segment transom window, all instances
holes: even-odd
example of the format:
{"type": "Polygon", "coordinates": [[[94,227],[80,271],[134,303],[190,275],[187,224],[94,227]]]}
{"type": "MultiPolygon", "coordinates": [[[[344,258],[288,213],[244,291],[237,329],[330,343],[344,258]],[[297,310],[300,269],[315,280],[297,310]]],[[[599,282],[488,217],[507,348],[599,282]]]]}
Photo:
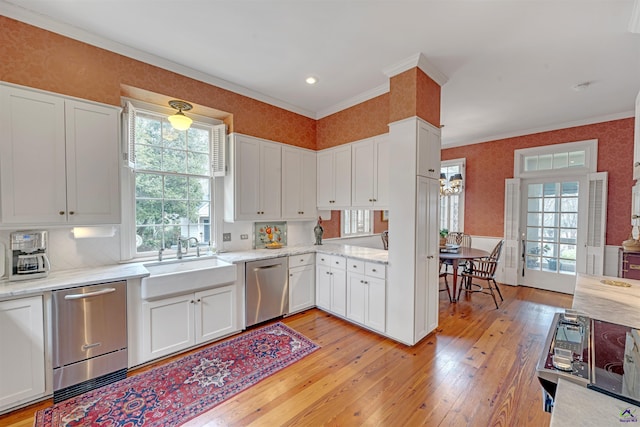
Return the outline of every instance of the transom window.
{"type": "Polygon", "coordinates": [[[546,154],[524,156],[524,171],[529,172],[534,171],[551,170],[585,166],[586,153],[584,149],[580,150],[565,152],[550,153],[546,154]]]}
{"type": "MultiPolygon", "coordinates": [[[[136,253],[155,252],[162,248],[175,248],[179,238],[196,238],[201,246],[211,243],[211,190],[212,186],[211,169],[211,127],[195,124],[186,131],[180,131],[173,128],[164,115],[137,110],[135,121],[135,215],[136,253]]],[[[195,245],[195,239],[191,239],[190,246],[195,245]]]]}

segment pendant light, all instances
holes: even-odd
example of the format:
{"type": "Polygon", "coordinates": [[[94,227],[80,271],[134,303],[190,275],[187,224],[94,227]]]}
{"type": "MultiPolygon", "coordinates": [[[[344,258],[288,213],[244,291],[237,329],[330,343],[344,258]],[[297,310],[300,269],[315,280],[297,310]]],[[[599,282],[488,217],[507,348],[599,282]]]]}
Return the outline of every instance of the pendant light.
{"type": "Polygon", "coordinates": [[[172,100],[168,102],[170,106],[179,111],[174,115],[167,117],[173,128],[177,130],[185,130],[189,129],[192,123],[192,119],[184,115],[183,111],[188,111],[192,109],[192,105],[186,102],[178,100],[172,100]]]}

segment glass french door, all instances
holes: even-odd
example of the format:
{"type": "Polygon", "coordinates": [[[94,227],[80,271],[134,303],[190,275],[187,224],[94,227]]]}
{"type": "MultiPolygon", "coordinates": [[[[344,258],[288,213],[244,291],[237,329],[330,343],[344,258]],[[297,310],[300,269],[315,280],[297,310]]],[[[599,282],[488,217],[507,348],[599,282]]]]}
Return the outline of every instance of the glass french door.
{"type": "Polygon", "coordinates": [[[574,293],[576,273],[580,271],[584,247],[584,229],[587,218],[584,214],[586,207],[581,194],[585,192],[585,180],[574,177],[540,180],[523,180],[521,190],[522,207],[520,224],[524,225],[521,238],[524,262],[520,283],[528,286],[571,294],[574,293]]]}

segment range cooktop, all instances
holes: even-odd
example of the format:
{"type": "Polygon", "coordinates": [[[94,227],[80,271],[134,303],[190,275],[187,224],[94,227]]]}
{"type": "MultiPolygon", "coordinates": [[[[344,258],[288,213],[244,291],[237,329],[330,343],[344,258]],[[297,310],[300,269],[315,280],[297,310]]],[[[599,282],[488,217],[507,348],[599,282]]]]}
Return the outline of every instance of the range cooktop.
{"type": "Polygon", "coordinates": [[[640,406],[640,332],[633,328],[583,316],[572,310],[568,310],[564,313],[556,313],[545,343],[545,349],[538,363],[537,372],[540,382],[547,393],[554,397],[558,379],[563,378],[635,405],[640,406]]]}

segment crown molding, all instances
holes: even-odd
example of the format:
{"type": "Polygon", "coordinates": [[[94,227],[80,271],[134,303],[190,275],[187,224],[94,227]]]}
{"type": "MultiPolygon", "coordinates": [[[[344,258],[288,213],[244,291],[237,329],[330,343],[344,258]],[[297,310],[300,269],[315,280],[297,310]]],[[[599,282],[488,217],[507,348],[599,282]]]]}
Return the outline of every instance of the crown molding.
{"type": "Polygon", "coordinates": [[[384,69],[382,72],[390,78],[413,68],[419,68],[439,85],[442,86],[448,81],[448,77],[430,62],[427,59],[425,55],[421,53],[417,53],[399,62],[384,69]]]}
{"type": "Polygon", "coordinates": [[[82,29],[56,21],[48,17],[27,10],[0,0],[0,14],[12,19],[85,43],[179,74],[260,101],[313,119],[317,118],[315,113],[242,86],[169,60],[102,37],[82,29]]]}
{"type": "Polygon", "coordinates": [[[321,119],[371,99],[386,93],[391,89],[388,80],[386,83],[362,93],[320,111],[316,114],[316,119],[321,119]]]}
{"type": "Polygon", "coordinates": [[[468,141],[464,141],[460,139],[454,140],[450,142],[447,141],[445,135],[443,135],[442,144],[443,149],[476,144],[495,141],[528,135],[545,132],[553,131],[575,127],[582,126],[635,117],[635,111],[624,112],[578,120],[534,128],[527,129],[485,137],[478,140],[468,141]]]}

